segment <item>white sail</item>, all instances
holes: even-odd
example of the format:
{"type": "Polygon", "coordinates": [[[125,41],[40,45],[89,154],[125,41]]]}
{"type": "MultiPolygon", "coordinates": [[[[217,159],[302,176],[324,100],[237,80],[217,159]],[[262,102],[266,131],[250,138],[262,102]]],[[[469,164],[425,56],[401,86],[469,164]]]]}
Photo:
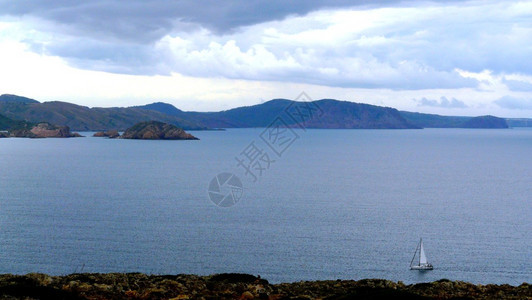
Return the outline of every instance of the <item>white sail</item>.
{"type": "Polygon", "coordinates": [[[421,240],[420,245],[420,251],[419,264],[422,265],[427,264],[427,258],[426,258],[423,246],[423,242],[421,240]]]}

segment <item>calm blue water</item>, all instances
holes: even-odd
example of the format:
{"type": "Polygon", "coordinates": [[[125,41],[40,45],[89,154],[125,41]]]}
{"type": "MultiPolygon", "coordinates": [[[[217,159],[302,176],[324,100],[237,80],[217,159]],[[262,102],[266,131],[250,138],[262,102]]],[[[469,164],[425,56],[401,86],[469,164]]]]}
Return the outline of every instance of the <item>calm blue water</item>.
{"type": "Polygon", "coordinates": [[[206,274],[225,272],[242,272],[260,275],[273,282],[325,279],[383,278],[410,283],[444,278],[482,283],[519,283],[532,281],[532,129],[492,130],[438,129],[412,130],[297,130],[298,139],[279,157],[270,151],[270,158],[276,159],[255,183],[234,160],[250,143],[269,151],[259,137],[263,129],[236,129],[219,132],[193,132],[201,141],[142,141],[95,138],[63,139],[0,139],[0,273],[41,272],[55,274],[78,272],[139,272],[172,274],[183,273],[206,274]],[[219,172],[232,172],[242,180],[245,189],[241,200],[233,207],[221,208],[210,202],[207,191],[210,180],[219,172]],[[436,270],[424,273],[409,270],[408,266],[420,237],[424,239],[426,253],[436,270]]]}

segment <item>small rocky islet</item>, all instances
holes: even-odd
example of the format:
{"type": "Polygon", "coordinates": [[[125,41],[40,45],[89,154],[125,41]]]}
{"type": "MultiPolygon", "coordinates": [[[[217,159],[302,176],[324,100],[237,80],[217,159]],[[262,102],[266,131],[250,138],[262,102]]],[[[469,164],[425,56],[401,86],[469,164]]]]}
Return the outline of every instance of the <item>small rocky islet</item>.
{"type": "Polygon", "coordinates": [[[444,279],[434,282],[405,285],[401,282],[377,279],[351,280],[305,281],[290,283],[272,284],[258,276],[246,274],[219,274],[207,276],[187,275],[149,275],[140,273],[76,274],[60,276],[52,276],[33,273],[25,275],[16,275],[6,274],[0,275],[0,299],[468,299],[532,299],[532,290],[530,284],[524,283],[518,286],[489,284],[480,285],[459,281],[451,281],[444,279]]]}
{"type": "Polygon", "coordinates": [[[93,137],[103,137],[114,138],[118,138],[120,135],[118,131],[119,130],[109,130],[107,131],[103,131],[97,132],[93,134],[93,137]]]}
{"type": "Polygon", "coordinates": [[[129,128],[128,128],[121,136],[117,130],[113,130],[96,132],[93,136],[96,137],[103,137],[125,139],[161,140],[199,140],[196,137],[186,132],[181,128],[174,125],[156,121],[147,121],[145,122],[140,122],[129,128]]]}
{"type": "MultiPolygon", "coordinates": [[[[138,123],[127,129],[121,136],[117,130],[110,130],[97,132],[92,136],[97,137],[102,137],[128,139],[163,140],[197,140],[199,139],[174,125],[156,121],[147,121],[138,123]]],[[[61,126],[43,122],[37,124],[33,124],[26,122],[22,122],[4,131],[0,131],[0,138],[16,137],[35,138],[56,138],[83,137],[77,133],[71,133],[68,126],[61,126]]]]}
{"type": "Polygon", "coordinates": [[[119,138],[124,139],[133,139],[156,140],[199,140],[196,137],[184,131],[183,129],[171,124],[155,121],[139,122],[126,130],[119,138]]]}

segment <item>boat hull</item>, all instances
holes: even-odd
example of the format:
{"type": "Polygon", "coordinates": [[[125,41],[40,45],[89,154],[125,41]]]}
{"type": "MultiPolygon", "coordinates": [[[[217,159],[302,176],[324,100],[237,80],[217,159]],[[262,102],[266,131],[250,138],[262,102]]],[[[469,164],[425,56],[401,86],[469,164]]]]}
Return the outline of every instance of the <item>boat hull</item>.
{"type": "Polygon", "coordinates": [[[412,270],[433,270],[433,266],[429,264],[429,265],[412,266],[409,268],[412,270]]]}

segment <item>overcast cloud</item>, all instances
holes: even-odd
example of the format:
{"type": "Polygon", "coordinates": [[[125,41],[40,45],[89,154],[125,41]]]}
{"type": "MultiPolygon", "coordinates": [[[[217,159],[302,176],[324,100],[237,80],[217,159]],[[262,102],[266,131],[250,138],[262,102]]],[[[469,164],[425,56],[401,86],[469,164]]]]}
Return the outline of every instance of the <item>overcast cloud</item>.
{"type": "MultiPolygon", "coordinates": [[[[109,1],[0,1],[0,55],[15,55],[19,51],[18,59],[35,54],[48,64],[53,60],[80,71],[91,71],[156,78],[181,76],[209,80],[221,79],[262,83],[269,90],[261,99],[271,94],[288,98],[293,95],[281,95],[280,83],[291,83],[293,87],[316,87],[317,93],[331,91],[326,98],[336,98],[357,91],[366,96],[369,89],[376,95],[367,102],[399,105],[382,99],[389,89],[407,106],[412,98],[419,99],[418,104],[431,109],[459,109],[489,106],[493,108],[511,108],[495,101],[506,96],[518,99],[530,99],[532,83],[532,2],[492,1],[290,1],[109,1]]],[[[13,91],[0,83],[0,93],[13,91]]],[[[172,99],[184,97],[176,94],[172,99]]]]}
{"type": "MultiPolygon", "coordinates": [[[[382,6],[401,5],[411,5],[411,1],[385,0],[292,0],[288,2],[281,0],[232,0],[226,1],[204,0],[173,1],[163,0],[101,0],[83,1],[61,0],[54,1],[42,0],[0,0],[3,15],[22,16],[34,16],[61,25],[67,25],[69,30],[81,33],[85,36],[100,36],[139,41],[154,41],[175,30],[190,30],[200,26],[220,34],[245,26],[283,19],[288,16],[305,14],[322,9],[352,7],[359,9],[368,9],[382,6]]],[[[462,2],[460,1],[438,0],[433,3],[444,2],[462,2]]]]}

